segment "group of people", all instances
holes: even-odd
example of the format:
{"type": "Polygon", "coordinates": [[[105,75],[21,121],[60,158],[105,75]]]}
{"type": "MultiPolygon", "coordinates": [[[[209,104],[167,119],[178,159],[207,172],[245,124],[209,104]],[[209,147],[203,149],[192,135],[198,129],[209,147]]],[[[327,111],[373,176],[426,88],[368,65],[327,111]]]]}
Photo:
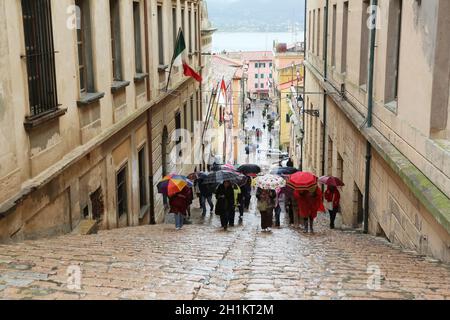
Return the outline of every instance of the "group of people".
{"type": "MultiPolygon", "coordinates": [[[[321,188],[317,187],[312,190],[288,192],[282,189],[270,190],[256,189],[257,208],[261,217],[261,229],[265,232],[270,232],[275,218],[275,227],[281,227],[281,220],[282,204],[284,203],[285,211],[288,215],[290,225],[294,225],[296,214],[304,228],[304,232],[314,233],[314,221],[317,217],[318,213],[328,211],[330,218],[330,228],[334,230],[336,217],[340,209],[340,193],[336,187],[328,186],[326,191],[323,195],[321,188]],[[325,209],[324,200],[326,204],[325,209]]],[[[209,207],[211,216],[215,214],[220,216],[221,226],[225,231],[235,226],[237,210],[239,214],[239,224],[243,223],[244,212],[249,210],[252,196],[252,190],[255,191],[254,179],[249,177],[245,185],[241,186],[226,181],[214,190],[197,180],[194,187],[198,196],[203,218],[207,213],[207,204],[209,207]],[[216,199],[216,206],[212,200],[214,194],[216,199]]],[[[176,229],[181,230],[184,224],[185,218],[190,216],[190,207],[193,202],[193,188],[186,188],[169,199],[170,212],[175,214],[176,229]]]]}

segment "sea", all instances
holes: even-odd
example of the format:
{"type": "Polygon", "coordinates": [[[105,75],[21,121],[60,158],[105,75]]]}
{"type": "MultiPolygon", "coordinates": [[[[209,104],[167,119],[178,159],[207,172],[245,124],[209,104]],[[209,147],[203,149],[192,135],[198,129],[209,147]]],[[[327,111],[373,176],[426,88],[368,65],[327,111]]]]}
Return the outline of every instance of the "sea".
{"type": "Polygon", "coordinates": [[[285,43],[303,42],[303,32],[291,33],[287,32],[283,33],[281,32],[277,33],[255,32],[217,32],[213,34],[213,53],[219,53],[225,51],[229,52],[232,51],[271,51],[273,48],[274,41],[285,43]]]}

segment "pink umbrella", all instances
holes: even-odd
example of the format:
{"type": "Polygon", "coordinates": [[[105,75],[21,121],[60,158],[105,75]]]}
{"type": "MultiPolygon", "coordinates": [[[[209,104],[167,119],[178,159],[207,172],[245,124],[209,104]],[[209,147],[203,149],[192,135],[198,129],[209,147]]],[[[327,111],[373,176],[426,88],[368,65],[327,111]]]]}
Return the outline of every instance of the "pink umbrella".
{"type": "Polygon", "coordinates": [[[345,185],[339,178],[332,176],[324,176],[319,179],[319,182],[325,185],[329,186],[340,187],[345,186],[345,185]]]}

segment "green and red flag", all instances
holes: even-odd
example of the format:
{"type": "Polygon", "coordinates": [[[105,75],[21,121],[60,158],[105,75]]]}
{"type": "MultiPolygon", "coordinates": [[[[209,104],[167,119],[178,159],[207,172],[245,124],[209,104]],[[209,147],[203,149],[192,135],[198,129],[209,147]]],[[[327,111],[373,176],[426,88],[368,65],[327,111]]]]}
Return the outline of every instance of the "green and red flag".
{"type": "MultiPolygon", "coordinates": [[[[194,78],[197,81],[201,83],[202,79],[201,75],[188,65],[186,61],[186,45],[183,32],[181,28],[180,28],[177,39],[175,47],[174,55],[173,56],[171,70],[173,66],[179,67],[183,67],[184,74],[185,76],[194,78]]],[[[167,80],[170,81],[170,78],[167,80]]]]}

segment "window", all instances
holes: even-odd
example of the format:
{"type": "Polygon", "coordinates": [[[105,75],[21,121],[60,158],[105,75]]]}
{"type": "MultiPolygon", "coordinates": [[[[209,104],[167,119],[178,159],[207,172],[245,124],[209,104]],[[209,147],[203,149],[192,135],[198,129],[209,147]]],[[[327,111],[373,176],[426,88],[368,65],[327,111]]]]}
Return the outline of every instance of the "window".
{"type": "Polygon", "coordinates": [[[258,79],[259,78],[259,74],[255,74],[255,78],[258,79]]]}
{"type": "Polygon", "coordinates": [[[258,83],[255,83],[255,89],[258,89],[259,87],[258,83]]]}
{"type": "Polygon", "coordinates": [[[388,32],[387,55],[386,77],[385,84],[385,102],[388,103],[395,101],[398,96],[399,65],[400,51],[401,35],[402,13],[402,0],[393,0],[389,2],[388,32]]]}
{"type": "Polygon", "coordinates": [[[367,23],[370,16],[368,11],[370,6],[369,0],[364,0],[362,4],[362,20],[361,27],[360,62],[360,68],[359,85],[362,86],[367,84],[368,67],[369,45],[369,29],[367,23]]]}
{"type": "Polygon", "coordinates": [[[290,123],[290,115],[288,114],[286,114],[286,123],[290,123]]]}
{"type": "Polygon", "coordinates": [[[141,28],[140,7],[140,3],[138,2],[133,2],[134,27],[135,49],[135,61],[136,73],[142,73],[143,71],[142,56],[142,43],[141,28]]]}
{"type": "Polygon", "coordinates": [[[187,115],[188,117],[187,108],[187,103],[185,103],[183,107],[183,114],[184,124],[183,129],[187,130],[188,129],[187,124],[188,126],[187,115]]]}
{"type": "Polygon", "coordinates": [[[311,41],[312,37],[311,39],[312,34],[311,21],[312,13],[313,12],[309,11],[309,17],[308,21],[309,25],[308,34],[308,47],[310,51],[311,49],[311,41]]]}
{"type": "Polygon", "coordinates": [[[273,78],[273,75],[271,74],[269,74],[269,78],[273,78]]]}
{"type": "Polygon", "coordinates": [[[116,207],[117,213],[119,218],[123,216],[125,213],[126,215],[128,210],[127,203],[127,167],[126,165],[117,173],[116,178],[116,182],[117,202],[116,207]]]}
{"type": "Polygon", "coordinates": [[[195,51],[198,52],[199,50],[198,46],[199,42],[198,35],[198,30],[199,24],[198,17],[198,13],[196,10],[194,13],[194,19],[195,27],[194,25],[195,30],[194,31],[195,47],[195,51]]]}
{"type": "Polygon", "coordinates": [[[336,30],[337,22],[337,5],[333,5],[332,20],[332,43],[331,62],[333,67],[337,66],[336,65],[336,44],[337,28],[336,30]]]}
{"type": "Polygon", "coordinates": [[[193,132],[194,130],[194,98],[193,94],[190,98],[190,132],[193,132]]]}
{"type": "Polygon", "coordinates": [[[273,63],[270,63],[269,66],[271,69],[273,67],[273,63]]]}
{"type": "Polygon", "coordinates": [[[181,149],[182,136],[180,132],[181,128],[181,113],[179,112],[177,112],[175,116],[175,128],[177,136],[176,135],[177,141],[176,140],[177,149],[177,153],[180,157],[181,149]]]}
{"type": "Polygon", "coordinates": [[[263,90],[264,87],[264,83],[261,83],[260,86],[263,90]]]}
{"type": "Polygon", "coordinates": [[[177,37],[178,33],[177,24],[177,12],[176,7],[173,7],[172,10],[172,16],[173,38],[174,48],[176,45],[177,37]]]}
{"type": "Polygon", "coordinates": [[[147,189],[146,168],[146,158],[145,147],[144,147],[139,151],[138,155],[139,177],[139,186],[140,204],[140,208],[143,209],[147,204],[147,189]]]}
{"type": "Polygon", "coordinates": [[[183,31],[183,34],[186,35],[185,32],[185,10],[186,9],[182,8],[181,13],[182,23],[181,27],[183,31]]]}
{"type": "Polygon", "coordinates": [[[255,68],[259,68],[259,63],[255,63],[255,68]]]}
{"type": "Polygon", "coordinates": [[[191,10],[188,10],[188,36],[189,48],[189,52],[191,53],[193,52],[192,35],[192,14],[191,10]]]}
{"type": "Polygon", "coordinates": [[[92,59],[92,55],[91,36],[90,32],[91,28],[90,19],[90,15],[89,0],[76,0],[77,12],[77,45],[78,51],[79,73],[80,92],[82,95],[88,92],[94,92],[94,77],[92,59]]]}
{"type": "Polygon", "coordinates": [[[342,45],[341,66],[341,73],[345,73],[347,70],[347,51],[348,31],[348,21],[349,7],[349,3],[347,0],[344,4],[343,16],[343,20],[342,41],[342,45]]]}
{"type": "Polygon", "coordinates": [[[158,53],[159,57],[159,65],[163,66],[164,65],[165,65],[164,51],[164,47],[163,28],[163,22],[162,7],[160,4],[157,8],[158,29],[158,41],[159,49],[158,53]]]}
{"type": "Polygon", "coordinates": [[[321,48],[320,44],[321,36],[321,9],[318,9],[317,20],[317,55],[320,56],[321,54],[321,48]]]}
{"type": "Polygon", "coordinates": [[[100,188],[90,195],[90,197],[92,208],[92,218],[97,221],[101,221],[103,220],[104,210],[104,204],[102,188],[100,186],[100,188]]]}
{"type": "Polygon", "coordinates": [[[55,54],[53,40],[51,5],[51,0],[22,0],[22,7],[26,55],[27,76],[29,93],[29,100],[31,117],[47,113],[57,109],[58,105],[55,65],[55,54]]]}
{"type": "Polygon", "coordinates": [[[264,74],[261,74],[261,79],[264,79],[264,74]]]}
{"type": "Polygon", "coordinates": [[[110,0],[110,14],[111,36],[112,59],[113,73],[113,81],[122,81],[122,72],[121,49],[121,45],[120,22],[120,5],[118,0],[110,0]]]}
{"type": "Polygon", "coordinates": [[[312,51],[314,53],[316,53],[316,39],[315,41],[316,34],[315,29],[316,31],[316,12],[317,11],[313,10],[313,29],[312,33],[313,31],[312,46],[313,46],[312,51]]]}

